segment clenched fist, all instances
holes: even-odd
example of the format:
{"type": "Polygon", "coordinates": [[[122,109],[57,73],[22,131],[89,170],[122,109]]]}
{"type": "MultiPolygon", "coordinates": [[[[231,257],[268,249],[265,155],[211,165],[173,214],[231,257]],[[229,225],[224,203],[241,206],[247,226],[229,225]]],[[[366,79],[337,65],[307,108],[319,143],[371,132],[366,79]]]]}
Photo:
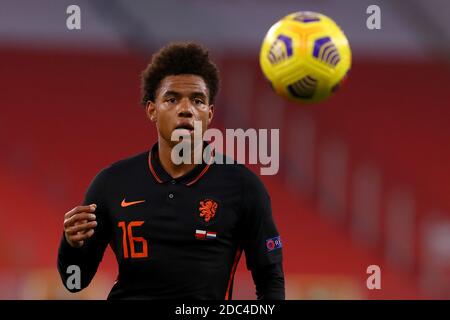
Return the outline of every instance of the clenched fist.
{"type": "Polygon", "coordinates": [[[84,245],[84,240],[90,238],[94,233],[94,229],[97,225],[96,217],[94,213],[96,209],[96,204],[92,204],[88,206],[78,206],[67,212],[64,217],[64,229],[65,237],[68,243],[74,248],[78,248],[84,245]]]}

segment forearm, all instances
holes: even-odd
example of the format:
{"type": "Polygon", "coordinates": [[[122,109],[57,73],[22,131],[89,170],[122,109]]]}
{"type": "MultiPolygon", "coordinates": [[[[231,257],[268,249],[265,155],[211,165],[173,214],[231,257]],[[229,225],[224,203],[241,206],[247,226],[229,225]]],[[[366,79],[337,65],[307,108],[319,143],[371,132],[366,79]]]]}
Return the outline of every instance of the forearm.
{"type": "Polygon", "coordinates": [[[276,264],[270,264],[262,268],[259,268],[252,270],[252,275],[256,288],[257,299],[272,300],[285,300],[285,286],[283,269],[281,262],[276,264]]]}
{"type": "Polygon", "coordinates": [[[57,262],[58,271],[65,287],[72,292],[76,292],[81,290],[88,286],[95,274],[97,270],[99,262],[94,255],[87,250],[87,248],[75,248],[71,247],[63,235],[59,246],[57,262]],[[75,280],[74,277],[76,272],[73,268],[69,268],[71,266],[79,267],[80,287],[74,287],[75,280]],[[72,285],[68,285],[69,281],[72,285]]]}

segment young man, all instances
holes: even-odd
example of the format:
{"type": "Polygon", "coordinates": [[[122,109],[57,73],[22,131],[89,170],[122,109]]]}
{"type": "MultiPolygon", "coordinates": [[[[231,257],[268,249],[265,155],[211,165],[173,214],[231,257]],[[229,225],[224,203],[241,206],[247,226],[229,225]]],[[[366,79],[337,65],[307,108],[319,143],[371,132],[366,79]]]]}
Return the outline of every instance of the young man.
{"type": "Polygon", "coordinates": [[[103,170],[95,177],[87,191],[83,206],[76,207],[65,214],[63,235],[58,254],[58,269],[65,287],[72,273],[66,271],[70,265],[77,265],[81,272],[81,287],[68,290],[76,292],[86,287],[94,276],[108,243],[114,251],[119,267],[119,275],[107,299],[170,299],[174,298],[203,299],[231,299],[234,275],[241,253],[245,251],[248,269],[252,272],[258,299],[285,299],[281,243],[272,216],[269,196],[260,179],[243,165],[207,163],[195,164],[184,163],[177,165],[172,161],[171,152],[177,142],[171,140],[172,133],[177,130],[188,135],[192,134],[194,121],[200,121],[204,133],[213,118],[214,100],[219,87],[218,70],[209,59],[208,52],[198,45],[190,43],[165,46],[154,57],[142,76],[142,103],[150,120],[156,124],[158,141],[151,150],[118,162],[103,170]]]}

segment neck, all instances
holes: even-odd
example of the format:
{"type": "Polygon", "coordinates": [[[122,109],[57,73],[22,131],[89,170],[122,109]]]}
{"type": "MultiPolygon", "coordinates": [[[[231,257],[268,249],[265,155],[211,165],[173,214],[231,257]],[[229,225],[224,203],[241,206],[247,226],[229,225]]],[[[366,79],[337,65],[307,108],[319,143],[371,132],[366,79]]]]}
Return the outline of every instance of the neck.
{"type": "MultiPolygon", "coordinates": [[[[192,154],[191,164],[184,164],[184,163],[177,165],[172,162],[171,155],[174,144],[169,143],[165,140],[159,137],[158,142],[158,154],[160,162],[165,171],[173,178],[177,178],[184,175],[193,169],[196,165],[193,160],[194,151],[192,154]]],[[[202,145],[199,146],[202,147],[202,145]]]]}

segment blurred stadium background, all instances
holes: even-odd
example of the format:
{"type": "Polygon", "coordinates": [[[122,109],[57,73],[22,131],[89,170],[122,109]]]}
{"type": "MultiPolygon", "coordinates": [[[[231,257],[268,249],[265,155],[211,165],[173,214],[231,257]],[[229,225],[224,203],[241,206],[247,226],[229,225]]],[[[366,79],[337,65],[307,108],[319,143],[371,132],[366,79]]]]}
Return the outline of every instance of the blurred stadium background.
{"type": "MultiPolygon", "coordinates": [[[[156,139],[155,131],[139,106],[139,76],[154,50],[171,41],[197,41],[209,47],[221,70],[223,84],[216,107],[215,128],[281,128],[281,165],[278,175],[263,177],[272,198],[273,210],[283,239],[287,293],[287,299],[450,299],[450,70],[450,3],[445,0],[419,1],[366,1],[235,0],[101,1],[30,1],[0,0],[0,200],[0,299],[105,299],[116,276],[115,260],[109,249],[90,288],[78,294],[68,294],[60,282],[56,269],[56,253],[62,231],[63,214],[82,200],[85,189],[98,170],[114,161],[148,149],[156,139]],[[353,64],[347,84],[332,99],[321,105],[305,107],[287,103],[273,93],[259,71],[258,58],[260,43],[271,24],[286,14],[301,10],[317,11],[332,17],[348,36],[353,52],[353,64]],[[81,7],[81,30],[66,29],[66,9],[71,3],[81,7]],[[366,268],[373,264],[381,266],[382,290],[368,290],[366,268]],[[366,7],[375,3],[381,7],[381,30],[368,30],[366,7]]],[[[251,278],[242,260],[235,280],[235,298],[251,299],[255,297],[251,278]]]]}

